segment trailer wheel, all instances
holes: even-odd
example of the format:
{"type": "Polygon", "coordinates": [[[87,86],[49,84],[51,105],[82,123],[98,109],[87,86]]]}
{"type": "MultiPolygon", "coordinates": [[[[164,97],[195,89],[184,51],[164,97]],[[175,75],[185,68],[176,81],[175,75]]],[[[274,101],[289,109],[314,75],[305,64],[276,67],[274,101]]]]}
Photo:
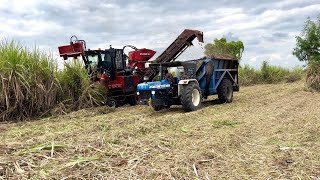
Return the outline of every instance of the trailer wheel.
{"type": "Polygon", "coordinates": [[[232,83],[230,79],[223,79],[220,84],[217,90],[218,92],[218,96],[220,104],[221,103],[231,103],[233,99],[233,88],[232,83]]]}
{"type": "Polygon", "coordinates": [[[183,91],[181,97],[181,103],[183,107],[186,112],[193,111],[194,111],[200,108],[201,106],[202,97],[201,96],[201,91],[197,83],[192,82],[183,87],[183,91]]]}

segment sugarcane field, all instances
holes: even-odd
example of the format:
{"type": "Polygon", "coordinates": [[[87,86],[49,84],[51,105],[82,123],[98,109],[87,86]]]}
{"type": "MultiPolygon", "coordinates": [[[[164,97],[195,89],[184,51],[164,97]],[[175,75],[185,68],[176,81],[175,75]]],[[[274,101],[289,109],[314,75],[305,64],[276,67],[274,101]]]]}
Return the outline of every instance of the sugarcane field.
{"type": "Polygon", "coordinates": [[[2,23],[0,30],[0,180],[15,179],[200,179],[305,179],[320,180],[320,46],[320,4],[315,1],[233,1],[134,1],[101,1],[93,2],[81,0],[47,1],[34,0],[26,2],[15,0],[0,0],[0,19],[2,23]]]}

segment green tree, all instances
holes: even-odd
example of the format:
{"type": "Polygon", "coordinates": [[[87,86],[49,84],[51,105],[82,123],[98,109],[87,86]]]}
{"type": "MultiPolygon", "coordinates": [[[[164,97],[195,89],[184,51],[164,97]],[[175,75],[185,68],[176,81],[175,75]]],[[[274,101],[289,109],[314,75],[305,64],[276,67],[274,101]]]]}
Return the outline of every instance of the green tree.
{"type": "Polygon", "coordinates": [[[313,61],[320,61],[320,15],[317,20],[313,21],[312,22],[309,17],[304,26],[303,32],[302,32],[301,36],[296,36],[296,48],[294,48],[293,53],[300,61],[304,61],[308,62],[313,61]]]}
{"type": "Polygon", "coordinates": [[[222,39],[214,39],[213,43],[209,43],[205,45],[205,55],[210,56],[210,55],[219,54],[225,54],[230,55],[238,59],[239,60],[241,59],[243,51],[244,51],[244,45],[242,41],[236,41],[226,42],[228,41],[224,38],[220,38],[222,39]]]}

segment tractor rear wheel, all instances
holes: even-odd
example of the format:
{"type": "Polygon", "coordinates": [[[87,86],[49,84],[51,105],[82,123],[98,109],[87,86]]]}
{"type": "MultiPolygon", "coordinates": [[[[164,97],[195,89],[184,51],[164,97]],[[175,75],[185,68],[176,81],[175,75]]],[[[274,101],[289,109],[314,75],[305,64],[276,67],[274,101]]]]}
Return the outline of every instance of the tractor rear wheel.
{"type": "Polygon", "coordinates": [[[181,103],[183,107],[186,112],[193,111],[194,111],[200,108],[201,106],[202,97],[201,96],[201,91],[198,84],[194,82],[191,82],[187,85],[183,86],[183,89],[181,97],[181,103]]]}
{"type": "Polygon", "coordinates": [[[222,103],[231,103],[233,99],[233,88],[232,83],[230,79],[223,79],[220,84],[217,91],[218,93],[219,102],[222,103]]]}

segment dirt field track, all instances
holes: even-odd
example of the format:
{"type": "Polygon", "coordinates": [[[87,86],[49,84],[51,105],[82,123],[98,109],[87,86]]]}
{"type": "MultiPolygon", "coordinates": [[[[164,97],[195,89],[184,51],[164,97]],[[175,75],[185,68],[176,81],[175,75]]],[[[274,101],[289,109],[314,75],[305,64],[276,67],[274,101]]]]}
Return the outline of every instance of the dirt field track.
{"type": "Polygon", "coordinates": [[[320,179],[320,93],[305,92],[303,82],[289,84],[263,85],[241,88],[239,93],[235,94],[233,104],[218,104],[215,96],[205,102],[202,109],[195,112],[184,113],[179,106],[157,112],[153,112],[148,106],[125,107],[114,109],[105,107],[81,111],[61,116],[25,122],[0,124],[0,179],[76,179],[80,178],[89,179],[212,179],[320,179]]]}

